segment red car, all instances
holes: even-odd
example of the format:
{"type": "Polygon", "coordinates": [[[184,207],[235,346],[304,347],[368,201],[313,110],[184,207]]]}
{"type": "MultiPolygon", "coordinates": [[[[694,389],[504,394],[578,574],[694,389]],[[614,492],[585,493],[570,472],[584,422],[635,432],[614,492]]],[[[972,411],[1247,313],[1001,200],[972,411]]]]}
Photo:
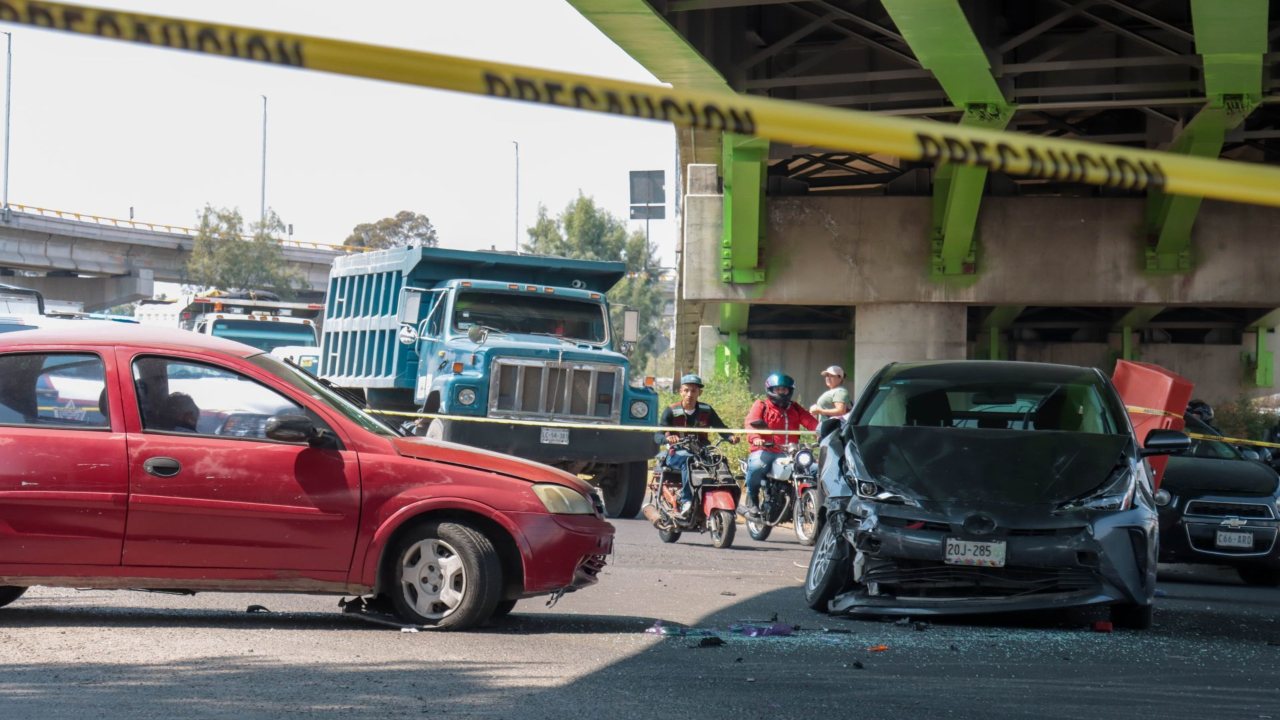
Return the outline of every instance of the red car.
{"type": "Polygon", "coordinates": [[[288,592],[367,595],[408,622],[461,630],[510,611],[518,599],[567,592],[594,583],[612,549],[613,531],[589,485],[557,469],[503,455],[398,434],[310,375],[246,345],[175,330],[120,326],[35,330],[0,335],[0,606],[13,601],[29,586],[288,592]]]}

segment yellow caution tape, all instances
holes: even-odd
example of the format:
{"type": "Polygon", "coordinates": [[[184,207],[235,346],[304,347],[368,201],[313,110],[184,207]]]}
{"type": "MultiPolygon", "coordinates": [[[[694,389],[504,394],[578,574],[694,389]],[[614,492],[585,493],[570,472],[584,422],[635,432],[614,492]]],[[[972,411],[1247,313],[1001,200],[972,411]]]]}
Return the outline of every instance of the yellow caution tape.
{"type": "Polygon", "coordinates": [[[1186,432],[1188,436],[1194,439],[1219,441],[1233,445],[1245,445],[1275,448],[1280,448],[1280,443],[1275,443],[1222,436],[1209,435],[1186,432]]]}
{"type": "Polygon", "coordinates": [[[1131,413],[1151,415],[1179,418],[1183,418],[1183,414],[1157,409],[1146,408],[1135,406],[1126,406],[1126,410],[1131,413]]]}
{"type": "Polygon", "coordinates": [[[365,412],[383,415],[411,418],[436,419],[453,421],[524,426],[657,433],[712,433],[728,435],[754,434],[767,435],[811,435],[817,432],[808,430],[766,430],[719,428],[643,426],[569,422],[526,420],[409,412],[382,410],[365,407],[365,412]]]}
{"type": "Polygon", "coordinates": [[[158,46],[259,62],[636,118],[666,121],[679,126],[757,136],[774,141],[866,153],[882,153],[910,160],[952,162],[1030,177],[1140,190],[1157,189],[1170,193],[1280,206],[1280,169],[1259,165],[937,123],[732,93],[687,90],[273,31],[59,3],[0,0],[0,21],[139,44],[158,46]]]}

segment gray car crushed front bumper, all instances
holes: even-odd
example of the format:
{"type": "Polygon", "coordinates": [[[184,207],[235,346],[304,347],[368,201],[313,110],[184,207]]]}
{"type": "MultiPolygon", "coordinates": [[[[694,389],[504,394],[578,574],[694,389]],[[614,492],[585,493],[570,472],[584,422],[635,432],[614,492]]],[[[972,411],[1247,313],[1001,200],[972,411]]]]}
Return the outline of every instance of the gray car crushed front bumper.
{"type": "Polygon", "coordinates": [[[1157,544],[1155,514],[1141,507],[1121,512],[1078,513],[1031,518],[1026,511],[994,512],[995,532],[980,537],[964,532],[962,518],[905,507],[865,505],[865,518],[850,517],[844,535],[857,552],[854,561],[855,588],[831,600],[830,612],[860,615],[939,615],[991,613],[1117,603],[1149,606],[1154,595],[1157,544]],[[979,567],[944,563],[946,539],[1006,542],[1005,567],[979,567]]]}

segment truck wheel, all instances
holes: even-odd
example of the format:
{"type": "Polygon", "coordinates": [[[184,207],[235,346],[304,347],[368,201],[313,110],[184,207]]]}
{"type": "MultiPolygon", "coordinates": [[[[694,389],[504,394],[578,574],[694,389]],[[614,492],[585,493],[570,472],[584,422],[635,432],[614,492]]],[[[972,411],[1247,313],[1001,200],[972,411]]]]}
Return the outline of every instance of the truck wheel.
{"type": "Polygon", "coordinates": [[[387,592],[399,616],[407,622],[435,626],[441,629],[457,630],[468,629],[492,617],[500,602],[503,590],[501,561],[490,539],[467,524],[455,522],[426,522],[410,530],[397,545],[387,568],[387,592]]]}
{"type": "Polygon", "coordinates": [[[450,434],[451,426],[447,421],[437,418],[430,420],[425,434],[425,438],[436,441],[450,441],[450,434]]]}
{"type": "Polygon", "coordinates": [[[0,607],[8,605],[21,597],[25,592],[27,588],[19,586],[0,586],[0,607]]]}
{"type": "Polygon", "coordinates": [[[630,519],[636,517],[642,505],[647,485],[648,465],[647,460],[614,465],[600,483],[607,516],[611,518],[630,519]]]}

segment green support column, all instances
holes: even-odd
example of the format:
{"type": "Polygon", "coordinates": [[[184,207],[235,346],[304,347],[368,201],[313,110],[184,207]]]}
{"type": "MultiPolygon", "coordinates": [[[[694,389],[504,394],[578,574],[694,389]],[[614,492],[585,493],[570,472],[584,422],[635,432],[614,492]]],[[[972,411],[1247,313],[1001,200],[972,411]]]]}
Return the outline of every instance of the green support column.
{"type": "MultiPolygon", "coordinates": [[[[1003,130],[1012,117],[1014,109],[1007,101],[991,74],[988,59],[957,0],[884,0],[884,6],[923,67],[931,71],[954,104],[965,109],[961,125],[1003,130]]],[[[943,164],[934,177],[931,272],[935,276],[973,275],[977,268],[975,229],[987,173],[986,168],[943,164]]]]}
{"type": "Polygon", "coordinates": [[[724,283],[749,284],[764,282],[765,274],[760,264],[760,248],[765,226],[765,188],[769,145],[767,141],[756,138],[725,133],[722,140],[723,155],[722,166],[723,188],[723,227],[721,257],[721,278],[724,283]]]}
{"type": "Polygon", "coordinates": [[[746,374],[748,368],[745,338],[748,325],[749,305],[742,303],[723,303],[720,307],[719,331],[728,337],[716,349],[716,373],[723,377],[735,377],[746,374]]]}
{"type": "Polygon", "coordinates": [[[1165,309],[1164,306],[1138,306],[1132,308],[1112,326],[1112,332],[1121,332],[1121,337],[1119,358],[1131,361],[1140,361],[1139,350],[1132,337],[1135,330],[1146,326],[1165,309]]]}
{"type": "Polygon", "coordinates": [[[1252,374],[1252,380],[1257,387],[1274,387],[1274,353],[1268,349],[1268,333],[1274,330],[1280,323],[1280,309],[1274,309],[1252,323],[1248,329],[1256,333],[1255,350],[1253,354],[1243,352],[1243,359],[1252,374]]]}
{"type": "MultiPolygon", "coordinates": [[[[1191,5],[1197,52],[1203,57],[1205,92],[1210,101],[1183,130],[1168,150],[1193,156],[1215,158],[1220,155],[1226,132],[1240,125],[1260,103],[1263,95],[1262,75],[1264,54],[1267,50],[1268,3],[1264,0],[1192,0],[1191,5]]],[[[1192,268],[1191,234],[1202,198],[1170,195],[1151,190],[1148,199],[1144,228],[1147,239],[1146,270],[1153,273],[1175,273],[1188,271],[1192,268]]]]}
{"type": "Polygon", "coordinates": [[[988,352],[987,359],[994,360],[1008,360],[1008,345],[1004,337],[1004,333],[1013,323],[1026,307],[1024,306],[1002,306],[991,309],[981,323],[988,333],[988,352]]]}

